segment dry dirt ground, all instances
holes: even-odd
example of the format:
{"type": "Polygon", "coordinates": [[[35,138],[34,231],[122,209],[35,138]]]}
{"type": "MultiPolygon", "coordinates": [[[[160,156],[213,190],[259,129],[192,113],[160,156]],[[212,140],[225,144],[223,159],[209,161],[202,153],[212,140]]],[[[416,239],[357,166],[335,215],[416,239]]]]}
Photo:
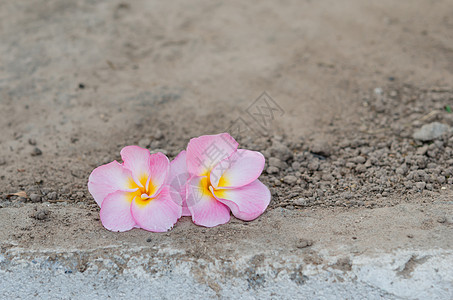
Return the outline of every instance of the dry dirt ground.
{"type": "MultiPolygon", "coordinates": [[[[424,277],[438,278],[427,286],[420,285],[426,278],[413,276],[412,272],[436,255],[448,255],[439,265],[452,260],[453,234],[453,130],[453,5],[451,1],[265,1],[244,3],[239,1],[52,1],[0,1],[0,271],[14,268],[14,257],[34,257],[35,250],[48,259],[84,251],[69,270],[82,273],[95,261],[117,254],[118,249],[141,249],[150,255],[161,249],[172,249],[160,256],[164,262],[190,262],[195,282],[206,285],[205,296],[229,297],[225,290],[235,277],[244,279],[251,296],[283,297],[287,287],[279,286],[272,290],[270,273],[287,267],[288,277],[302,294],[306,282],[310,282],[310,266],[320,265],[344,272],[356,271],[354,276],[373,288],[377,298],[453,297],[453,276],[450,270],[429,269],[424,277]],[[155,234],[137,230],[117,235],[103,229],[98,218],[98,208],[85,187],[92,168],[119,158],[120,148],[133,144],[164,152],[172,159],[192,137],[228,131],[236,137],[244,148],[260,150],[268,162],[261,178],[270,188],[273,196],[268,210],[258,220],[246,223],[233,219],[229,224],[211,229],[197,227],[184,217],[168,234],[155,234]],[[358,256],[402,250],[407,259],[398,266],[389,265],[395,274],[384,280],[366,279],[354,267],[362,264],[358,256]],[[434,121],[444,125],[438,135],[413,136],[414,132],[434,121]],[[250,256],[243,269],[217,266],[217,261],[237,261],[250,256]],[[203,258],[218,267],[204,270],[203,258]],[[427,255],[416,251],[441,251],[427,255]],[[257,265],[270,267],[260,273],[257,265]],[[283,256],[280,267],[272,264],[283,256]]],[[[123,272],[129,263],[114,261],[118,268],[108,272],[123,272]]],[[[307,290],[306,296],[330,297],[307,290]]],[[[0,284],[1,295],[8,295],[8,289],[0,284]]]]}

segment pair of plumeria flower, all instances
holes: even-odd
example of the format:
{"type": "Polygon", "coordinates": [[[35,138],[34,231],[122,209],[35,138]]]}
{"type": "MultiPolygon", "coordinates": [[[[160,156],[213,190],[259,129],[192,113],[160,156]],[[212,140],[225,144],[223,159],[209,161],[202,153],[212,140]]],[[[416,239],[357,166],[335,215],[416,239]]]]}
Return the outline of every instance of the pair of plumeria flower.
{"type": "Polygon", "coordinates": [[[181,216],[191,216],[194,223],[201,226],[212,227],[227,223],[230,219],[230,210],[235,217],[247,221],[253,220],[263,213],[270,201],[271,196],[267,187],[257,179],[264,168],[265,158],[261,153],[237,148],[238,144],[228,133],[209,135],[191,139],[187,147],[171,163],[163,153],[150,154],[149,150],[136,146],[127,146],[121,150],[122,164],[115,161],[97,168],[89,176],[88,189],[101,209],[100,218],[104,227],[109,230],[123,232],[136,227],[155,232],[164,232],[172,228],[181,216]]]}

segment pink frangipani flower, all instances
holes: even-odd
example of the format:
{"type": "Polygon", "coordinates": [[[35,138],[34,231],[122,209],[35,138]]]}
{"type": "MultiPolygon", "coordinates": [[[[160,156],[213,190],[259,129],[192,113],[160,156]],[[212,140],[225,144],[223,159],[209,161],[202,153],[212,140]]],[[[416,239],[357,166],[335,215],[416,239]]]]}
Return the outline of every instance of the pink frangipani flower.
{"type": "Polygon", "coordinates": [[[167,182],[170,171],[170,163],[167,157],[162,153],[150,154],[149,150],[136,146],[127,146],[121,150],[122,164],[115,161],[94,169],[89,178],[88,187],[97,204],[101,207],[100,218],[104,227],[109,230],[122,232],[137,227],[156,232],[164,232],[170,229],[181,216],[182,211],[180,194],[174,192],[167,182]]]}
{"type": "Polygon", "coordinates": [[[191,139],[186,150],[179,154],[178,159],[185,157],[186,165],[177,162],[179,175],[187,171],[187,184],[179,190],[183,198],[183,204],[190,213],[195,224],[210,227],[226,223],[230,220],[230,210],[236,218],[248,221],[253,220],[263,213],[270,201],[271,197],[269,189],[262,183],[258,179],[264,167],[265,157],[259,152],[241,149],[237,149],[238,144],[228,133],[209,135],[191,139]]]}

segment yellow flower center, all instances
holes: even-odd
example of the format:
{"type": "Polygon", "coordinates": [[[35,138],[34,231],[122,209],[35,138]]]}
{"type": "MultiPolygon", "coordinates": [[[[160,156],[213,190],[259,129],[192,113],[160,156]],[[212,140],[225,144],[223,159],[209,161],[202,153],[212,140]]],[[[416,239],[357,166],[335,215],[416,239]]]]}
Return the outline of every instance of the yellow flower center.
{"type": "MultiPolygon", "coordinates": [[[[210,196],[211,199],[215,199],[214,195],[220,198],[224,198],[224,191],[225,191],[220,184],[216,189],[211,183],[210,180],[210,174],[208,174],[205,178],[201,179],[199,189],[202,195],[206,196],[210,196]]],[[[220,182],[227,182],[226,180],[222,180],[222,176],[219,181],[220,182]]]]}
{"type": "Polygon", "coordinates": [[[149,197],[153,196],[157,190],[157,188],[149,179],[147,174],[143,174],[143,175],[139,177],[139,181],[140,185],[131,178],[130,177],[129,186],[132,189],[138,189],[134,192],[131,192],[131,202],[135,197],[136,199],[136,203],[139,205],[144,205],[153,199],[149,197]]]}
{"type": "Polygon", "coordinates": [[[212,195],[210,188],[213,188],[211,184],[209,178],[209,174],[208,176],[201,179],[199,189],[202,195],[212,195]]]}

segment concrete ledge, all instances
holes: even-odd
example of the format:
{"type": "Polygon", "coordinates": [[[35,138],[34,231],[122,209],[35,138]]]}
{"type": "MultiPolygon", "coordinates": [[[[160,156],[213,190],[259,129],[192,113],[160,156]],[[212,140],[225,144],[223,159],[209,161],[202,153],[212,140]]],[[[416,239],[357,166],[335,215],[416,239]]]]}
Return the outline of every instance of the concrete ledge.
{"type": "Polygon", "coordinates": [[[43,298],[73,299],[94,298],[178,298],[182,297],[195,299],[215,297],[237,299],[268,298],[293,299],[300,298],[333,299],[343,298],[354,299],[396,299],[400,298],[417,299],[450,299],[453,294],[453,273],[451,269],[453,262],[453,252],[442,250],[421,251],[409,250],[377,254],[373,256],[360,255],[349,258],[334,256],[320,255],[321,262],[307,262],[307,256],[285,256],[277,255],[271,251],[254,255],[200,258],[188,257],[186,253],[169,248],[164,249],[140,247],[126,250],[121,247],[110,247],[85,251],[75,250],[70,252],[54,251],[28,251],[12,248],[0,256],[0,294],[4,299],[27,298],[31,295],[43,298]]]}
{"type": "Polygon", "coordinates": [[[453,275],[452,226],[449,219],[438,219],[440,214],[451,216],[451,206],[447,197],[425,206],[418,204],[404,204],[394,207],[365,210],[316,209],[304,210],[290,210],[279,208],[267,212],[257,221],[246,223],[234,219],[227,225],[209,229],[193,225],[188,218],[182,219],[170,233],[155,234],[139,230],[118,234],[104,230],[96,219],[97,215],[85,207],[59,205],[12,207],[0,209],[0,217],[3,221],[0,237],[2,241],[0,256],[0,294],[2,298],[25,298],[36,295],[41,298],[79,299],[92,298],[181,298],[233,298],[237,299],[268,298],[290,299],[299,298],[332,299],[338,298],[359,299],[397,299],[451,299],[453,295],[453,275]],[[31,217],[44,206],[49,210],[49,219],[41,221],[31,217]],[[67,230],[61,230],[61,226],[66,226],[67,230]]]}

